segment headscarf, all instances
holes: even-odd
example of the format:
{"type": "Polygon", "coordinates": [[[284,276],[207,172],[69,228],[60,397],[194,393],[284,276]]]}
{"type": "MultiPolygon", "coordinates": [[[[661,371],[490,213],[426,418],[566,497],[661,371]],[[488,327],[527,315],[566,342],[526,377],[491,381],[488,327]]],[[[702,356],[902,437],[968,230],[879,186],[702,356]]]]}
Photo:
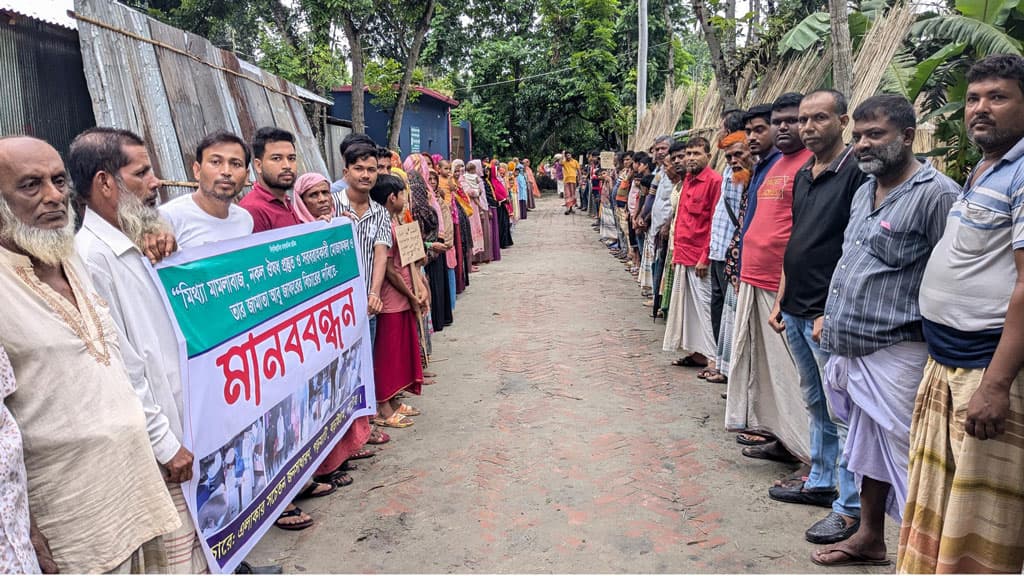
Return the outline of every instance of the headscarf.
{"type": "Polygon", "coordinates": [[[508,198],[508,192],[504,184],[503,179],[498,173],[498,162],[493,162],[490,167],[490,180],[495,198],[500,203],[506,201],[508,198]]]}
{"type": "Polygon", "coordinates": [[[476,168],[476,174],[471,174],[467,171],[460,180],[460,184],[464,191],[468,193],[471,189],[477,192],[477,195],[474,204],[476,208],[479,208],[481,214],[485,214],[489,211],[485,192],[483,188],[483,168],[480,160],[474,159],[468,163],[476,168]]]}
{"type": "Polygon", "coordinates": [[[442,155],[438,154],[434,153],[436,154],[431,155],[430,158],[435,168],[438,166],[443,159],[442,155]]]}
{"type": "Polygon", "coordinates": [[[452,162],[452,174],[450,187],[453,192],[456,201],[462,209],[466,216],[472,216],[474,213],[473,205],[468,195],[464,189],[463,184],[464,178],[455,179],[454,175],[459,168],[465,169],[465,163],[462,159],[457,159],[452,162]]]}
{"type": "MultiPolygon", "coordinates": [[[[324,182],[330,185],[329,180],[321,174],[310,172],[301,175],[294,183],[292,208],[295,215],[302,223],[314,222],[317,218],[313,216],[306,206],[302,197],[315,186],[320,183],[324,182]]],[[[330,203],[331,209],[331,217],[335,217],[335,209],[333,199],[330,203]]]]}
{"type": "Polygon", "coordinates": [[[436,238],[438,227],[437,214],[431,205],[427,183],[416,170],[409,170],[407,176],[407,181],[409,186],[411,198],[411,210],[414,220],[419,223],[424,239],[436,238]]]}
{"type": "Polygon", "coordinates": [[[531,193],[536,197],[540,198],[540,193],[538,185],[537,185],[534,172],[531,166],[524,165],[524,169],[530,190],[531,193]]]}
{"type": "Polygon", "coordinates": [[[418,172],[424,183],[427,183],[429,189],[429,172],[431,169],[426,159],[420,154],[414,154],[409,155],[403,163],[403,168],[407,173],[418,172]]]}
{"type": "MultiPolygon", "coordinates": [[[[743,131],[735,131],[720,139],[717,147],[722,150],[739,143],[747,143],[747,134],[743,131]]],[[[733,169],[732,176],[733,183],[741,184],[745,187],[749,184],[752,174],[750,170],[745,168],[738,170],[733,169]]]]}

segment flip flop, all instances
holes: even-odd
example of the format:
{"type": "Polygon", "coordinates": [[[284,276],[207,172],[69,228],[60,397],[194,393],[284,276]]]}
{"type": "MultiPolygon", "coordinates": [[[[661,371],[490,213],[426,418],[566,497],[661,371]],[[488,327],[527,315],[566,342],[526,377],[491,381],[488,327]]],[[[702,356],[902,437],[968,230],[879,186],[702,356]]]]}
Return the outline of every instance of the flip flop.
{"type": "Polygon", "coordinates": [[[812,562],[817,565],[829,567],[860,566],[887,566],[891,565],[891,561],[887,558],[877,559],[868,557],[845,550],[837,548],[832,548],[813,551],[810,558],[812,562]],[[845,556],[843,560],[832,562],[825,562],[821,560],[819,556],[832,553],[839,553],[845,556]]]}
{"type": "Polygon", "coordinates": [[[395,411],[403,416],[418,416],[422,414],[421,411],[408,405],[403,403],[399,407],[399,408],[395,411]]]}
{"type": "Polygon", "coordinates": [[[311,517],[308,520],[296,523],[289,523],[283,524],[279,522],[283,518],[300,517],[304,513],[300,508],[296,507],[292,509],[282,512],[274,523],[275,526],[283,530],[296,531],[303,530],[313,525],[314,521],[311,517]]]}
{"type": "Polygon", "coordinates": [[[760,446],[774,441],[776,439],[759,434],[745,432],[736,435],[736,443],[746,446],[760,446]],[[756,439],[760,437],[760,440],[756,439]]]}
{"type": "Polygon", "coordinates": [[[676,360],[672,362],[672,366],[687,367],[691,367],[706,368],[707,364],[706,362],[702,364],[694,360],[691,356],[687,356],[676,360]]]}
{"type": "Polygon", "coordinates": [[[298,500],[325,497],[334,493],[336,489],[335,485],[329,481],[324,481],[322,482],[315,480],[306,488],[297,495],[295,499],[298,500]],[[329,490],[321,491],[316,490],[321,486],[329,486],[329,490]]]}
{"type": "Polygon", "coordinates": [[[396,412],[390,417],[386,419],[378,417],[373,420],[373,424],[379,426],[397,428],[406,428],[411,426],[415,423],[410,419],[397,412],[396,412]]]}
{"type": "Polygon", "coordinates": [[[370,458],[376,456],[376,451],[361,449],[355,453],[350,456],[348,460],[356,460],[370,458]]]}
{"type": "Polygon", "coordinates": [[[698,371],[697,376],[699,379],[706,380],[712,376],[718,373],[716,369],[709,368],[705,368],[698,371]]]}
{"type": "Polygon", "coordinates": [[[767,448],[773,443],[763,444],[764,445],[748,446],[741,451],[744,457],[756,459],[762,459],[785,463],[796,463],[800,460],[787,452],[783,453],[773,450],[767,448]]]}

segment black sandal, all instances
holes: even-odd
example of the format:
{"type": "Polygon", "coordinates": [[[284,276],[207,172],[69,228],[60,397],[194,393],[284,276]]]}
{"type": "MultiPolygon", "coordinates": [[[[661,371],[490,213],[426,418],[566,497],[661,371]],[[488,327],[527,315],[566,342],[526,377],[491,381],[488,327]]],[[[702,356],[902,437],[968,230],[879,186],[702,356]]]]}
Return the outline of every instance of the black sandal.
{"type": "Polygon", "coordinates": [[[297,531],[303,530],[313,525],[314,521],[312,518],[302,522],[296,523],[281,523],[280,520],[284,518],[299,517],[304,513],[299,507],[295,507],[291,510],[287,510],[281,513],[274,524],[277,527],[284,530],[297,531]]]}

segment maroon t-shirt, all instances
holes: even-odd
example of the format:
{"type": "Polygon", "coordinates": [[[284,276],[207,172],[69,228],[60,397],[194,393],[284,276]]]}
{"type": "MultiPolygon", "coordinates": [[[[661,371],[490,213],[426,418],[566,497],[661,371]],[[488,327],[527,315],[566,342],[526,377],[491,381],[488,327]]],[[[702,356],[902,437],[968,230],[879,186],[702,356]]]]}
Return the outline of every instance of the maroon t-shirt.
{"type": "Polygon", "coordinates": [[[249,193],[238,204],[248,211],[254,220],[253,232],[259,232],[281,228],[302,223],[293,211],[291,198],[287,195],[282,199],[277,198],[258,183],[255,183],[249,193]]]}

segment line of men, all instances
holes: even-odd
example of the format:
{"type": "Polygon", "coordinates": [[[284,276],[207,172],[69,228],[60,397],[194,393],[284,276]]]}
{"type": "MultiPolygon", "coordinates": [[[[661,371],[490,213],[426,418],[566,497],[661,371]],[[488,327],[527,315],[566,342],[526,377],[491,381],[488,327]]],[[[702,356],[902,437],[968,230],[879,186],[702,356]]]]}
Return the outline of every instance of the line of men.
{"type": "MultiPolygon", "coordinates": [[[[142,257],[155,263],[177,250],[303,222],[288,193],[297,180],[294,135],[273,127],[259,129],[251,145],[232,133],[217,130],[198,143],[193,170],[198,189],[157,207],[159,186],[143,139],[129,131],[99,127],[80,134],[69,148],[67,167],[52,145],[30,136],[0,137],[0,281],[5,311],[0,320],[0,444],[0,571],[7,573],[206,573],[208,567],[180,487],[192,477],[194,456],[183,445],[183,406],[177,342],[171,322],[142,257]],[[257,177],[250,193],[238,204],[252,164],[257,177]]],[[[379,295],[390,237],[373,231],[390,231],[390,216],[368,198],[378,169],[378,148],[355,142],[346,153],[345,188],[331,198],[354,220],[363,262],[371,318],[382,308],[379,295]]],[[[323,464],[302,494],[320,496],[335,491],[337,473],[349,458],[365,457],[370,424],[354,425],[323,464]]],[[[292,504],[275,524],[288,530],[308,527],[314,520],[292,504]]],[[[244,562],[239,572],[281,572],[279,567],[252,567],[244,562]]]]}
{"type": "MultiPolygon", "coordinates": [[[[975,63],[969,70],[964,123],[983,156],[962,187],[913,153],[917,119],[913,105],[900,95],[874,95],[848,114],[846,96],[833,90],[783,94],[771,104],[724,112],[718,142],[728,164],[720,176],[710,166],[710,142],[698,136],[679,143],[663,136],[652,150],[657,169],[649,191],[654,214],[639,227],[652,231],[637,243],[654,272],[649,285],[666,314],[663,350],[683,355],[672,364],[699,368],[698,378],[727,385],[725,422],[747,457],[803,464],[796,473],[767,487],[771,500],[829,508],[828,514],[805,531],[806,540],[827,546],[814,551],[810,560],[823,566],[888,565],[883,519],[887,514],[901,524],[896,569],[902,573],[1020,572],[1024,563],[1024,180],[1024,57],[994,54],[975,63]],[[844,143],[846,129],[852,128],[852,145],[844,143]]],[[[608,177],[613,191],[622,184],[608,177]]]]}

